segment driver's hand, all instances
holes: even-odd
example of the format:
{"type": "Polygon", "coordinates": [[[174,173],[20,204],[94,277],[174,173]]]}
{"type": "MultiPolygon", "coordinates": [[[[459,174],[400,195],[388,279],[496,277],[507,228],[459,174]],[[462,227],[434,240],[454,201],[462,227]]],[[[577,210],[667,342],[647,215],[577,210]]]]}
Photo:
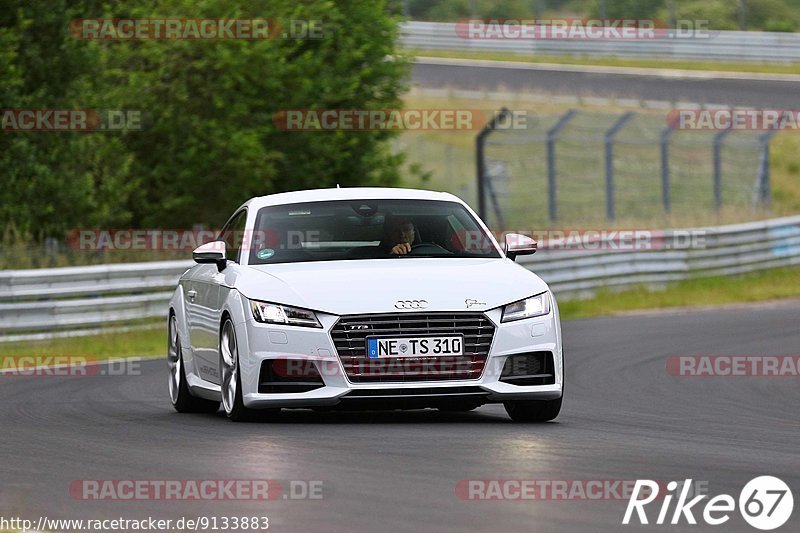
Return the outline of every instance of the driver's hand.
{"type": "Polygon", "coordinates": [[[411,252],[411,245],[408,243],[401,243],[396,245],[392,248],[390,253],[397,255],[405,255],[411,252]]]}

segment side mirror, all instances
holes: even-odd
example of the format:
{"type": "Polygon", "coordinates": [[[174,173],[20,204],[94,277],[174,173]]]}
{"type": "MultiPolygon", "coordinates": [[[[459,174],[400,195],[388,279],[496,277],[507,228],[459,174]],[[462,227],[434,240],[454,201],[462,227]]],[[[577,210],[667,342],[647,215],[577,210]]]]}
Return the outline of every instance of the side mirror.
{"type": "Polygon", "coordinates": [[[202,245],[194,250],[192,255],[195,262],[199,264],[216,264],[219,270],[222,271],[225,267],[227,263],[226,252],[226,244],[222,241],[213,241],[202,245]]]}
{"type": "Polygon", "coordinates": [[[507,257],[512,260],[515,260],[517,256],[524,255],[533,255],[537,250],[537,242],[532,238],[519,234],[512,233],[505,236],[505,252],[507,257]]]}

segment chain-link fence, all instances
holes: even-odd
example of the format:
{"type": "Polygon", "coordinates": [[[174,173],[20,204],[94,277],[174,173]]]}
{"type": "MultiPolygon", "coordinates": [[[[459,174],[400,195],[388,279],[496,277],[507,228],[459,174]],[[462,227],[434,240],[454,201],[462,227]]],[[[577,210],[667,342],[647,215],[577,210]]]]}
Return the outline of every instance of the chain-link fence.
{"type": "Polygon", "coordinates": [[[508,228],[557,222],[565,224],[654,219],[654,215],[690,215],[701,212],[749,210],[769,205],[770,192],[769,157],[770,133],[675,131],[666,127],[663,118],[631,112],[614,114],[582,111],[571,111],[562,115],[537,115],[538,120],[523,130],[498,129],[485,136],[483,175],[484,215],[491,226],[508,228]]]}

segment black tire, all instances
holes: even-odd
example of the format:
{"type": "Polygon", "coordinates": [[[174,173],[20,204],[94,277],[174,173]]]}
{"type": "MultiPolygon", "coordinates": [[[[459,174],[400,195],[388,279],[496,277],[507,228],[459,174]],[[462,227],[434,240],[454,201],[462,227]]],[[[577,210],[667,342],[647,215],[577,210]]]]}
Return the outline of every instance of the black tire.
{"type": "Polygon", "coordinates": [[[248,423],[249,422],[270,422],[278,420],[281,409],[277,408],[267,409],[251,409],[244,406],[241,396],[241,388],[239,388],[237,393],[233,411],[230,413],[226,413],[228,419],[234,422],[248,423]]]}
{"type": "MultiPolygon", "coordinates": [[[[219,410],[220,402],[211,401],[193,396],[188,388],[182,354],[179,336],[175,335],[174,341],[168,340],[168,349],[172,349],[169,343],[174,342],[176,354],[177,374],[179,376],[176,399],[171,398],[172,404],[176,411],[180,413],[215,413],[219,410]]],[[[170,322],[170,328],[174,327],[174,315],[170,322]]],[[[171,339],[173,331],[169,331],[170,339],[171,339]]]]}
{"type": "Polygon", "coordinates": [[[561,409],[563,396],[554,400],[543,400],[515,401],[505,402],[504,406],[511,419],[516,422],[547,422],[555,419],[559,414],[561,409]]]}
{"type": "Polygon", "coordinates": [[[179,390],[179,398],[177,403],[172,405],[179,413],[217,413],[221,403],[192,396],[186,384],[186,379],[183,365],[181,365],[182,378],[179,390]]]}

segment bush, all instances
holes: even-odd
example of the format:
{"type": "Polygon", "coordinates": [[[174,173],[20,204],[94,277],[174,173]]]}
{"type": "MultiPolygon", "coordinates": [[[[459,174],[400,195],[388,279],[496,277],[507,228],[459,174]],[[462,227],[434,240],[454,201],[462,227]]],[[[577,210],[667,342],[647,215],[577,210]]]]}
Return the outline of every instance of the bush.
{"type": "Polygon", "coordinates": [[[389,185],[396,182],[403,156],[391,155],[387,141],[393,132],[284,132],[272,123],[273,114],[283,109],[314,108],[375,109],[399,107],[409,64],[394,52],[398,24],[381,0],[366,2],[359,0],[253,1],[240,8],[225,0],[164,0],[155,9],[146,0],[99,2],[93,0],[40,2],[17,0],[0,13],[0,68],[4,73],[0,94],[4,108],[109,109],[140,109],[148,119],[145,130],[120,133],[17,133],[0,135],[0,162],[4,169],[4,186],[0,191],[0,227],[11,224],[39,239],[61,235],[74,227],[187,227],[199,223],[218,227],[241,202],[252,196],[297,189],[341,185],[389,185]],[[324,39],[282,39],[247,41],[79,41],[68,34],[71,19],[94,18],[273,18],[282,21],[305,19],[322,20],[326,31],[324,39]]]}

